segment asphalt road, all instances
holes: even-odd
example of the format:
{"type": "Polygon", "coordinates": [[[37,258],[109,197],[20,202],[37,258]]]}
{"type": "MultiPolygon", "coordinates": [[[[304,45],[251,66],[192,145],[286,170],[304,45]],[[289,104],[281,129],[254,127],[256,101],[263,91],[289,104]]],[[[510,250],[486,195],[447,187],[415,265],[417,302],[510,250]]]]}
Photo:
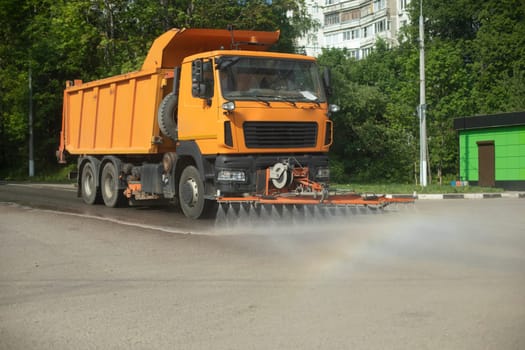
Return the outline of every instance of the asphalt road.
{"type": "Polygon", "coordinates": [[[525,199],[448,200],[418,201],[414,207],[392,210],[380,215],[362,215],[305,224],[246,220],[242,224],[188,221],[173,208],[141,208],[109,209],[102,206],[85,206],[75,195],[73,188],[1,184],[0,190],[0,349],[525,349],[525,199]]]}

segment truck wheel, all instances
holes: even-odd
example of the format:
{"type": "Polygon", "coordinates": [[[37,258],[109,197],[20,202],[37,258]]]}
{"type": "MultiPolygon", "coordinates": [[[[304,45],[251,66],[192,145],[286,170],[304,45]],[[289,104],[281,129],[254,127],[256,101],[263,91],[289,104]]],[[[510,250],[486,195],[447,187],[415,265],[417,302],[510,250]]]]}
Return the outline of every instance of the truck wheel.
{"type": "Polygon", "coordinates": [[[178,96],[172,92],[165,96],[161,103],[159,107],[158,114],[158,121],[159,127],[162,133],[170,138],[174,141],[178,141],[177,118],[177,108],[178,96]]]}
{"type": "Polygon", "coordinates": [[[204,198],[204,184],[197,169],[193,166],[187,166],[183,171],[179,183],[179,198],[180,206],[185,216],[194,219],[213,217],[216,213],[218,205],[216,201],[212,200],[208,200],[204,198]]]}
{"type": "Polygon", "coordinates": [[[101,197],[100,192],[96,185],[96,172],[94,167],[92,163],[88,162],[82,169],[80,187],[81,185],[81,194],[83,199],[85,203],[91,205],[96,204],[101,202],[101,197]]]}
{"type": "Polygon", "coordinates": [[[101,177],[101,190],[102,196],[104,203],[107,207],[115,207],[122,206],[126,199],[123,193],[119,188],[119,178],[116,167],[112,162],[107,162],[104,166],[101,177]]]}

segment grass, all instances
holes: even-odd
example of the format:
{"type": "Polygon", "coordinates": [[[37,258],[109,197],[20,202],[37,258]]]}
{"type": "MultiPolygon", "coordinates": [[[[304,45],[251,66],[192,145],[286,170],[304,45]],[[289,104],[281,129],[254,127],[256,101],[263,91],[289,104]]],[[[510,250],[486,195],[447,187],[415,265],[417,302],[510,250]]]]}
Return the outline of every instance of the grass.
{"type": "Polygon", "coordinates": [[[35,172],[35,176],[29,177],[26,169],[23,170],[24,172],[19,171],[10,173],[0,177],[1,180],[10,181],[19,181],[51,183],[73,183],[77,180],[70,180],[68,175],[72,171],[76,171],[76,162],[75,164],[71,164],[59,168],[49,169],[44,170],[40,171],[36,170],[35,172]]]}
{"type": "Polygon", "coordinates": [[[505,189],[488,187],[468,186],[452,187],[450,183],[442,185],[436,184],[432,184],[425,187],[413,184],[366,184],[356,183],[354,184],[334,184],[329,187],[333,188],[351,190],[360,193],[404,194],[421,193],[428,194],[437,193],[435,194],[448,193],[497,193],[504,192],[505,189]]]}

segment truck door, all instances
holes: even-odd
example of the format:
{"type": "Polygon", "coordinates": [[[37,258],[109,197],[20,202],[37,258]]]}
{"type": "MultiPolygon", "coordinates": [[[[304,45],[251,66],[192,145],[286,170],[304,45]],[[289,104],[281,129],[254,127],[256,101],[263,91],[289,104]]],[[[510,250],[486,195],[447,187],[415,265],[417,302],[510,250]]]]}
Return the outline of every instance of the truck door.
{"type": "Polygon", "coordinates": [[[199,145],[203,154],[216,152],[212,148],[212,144],[216,145],[217,133],[217,99],[215,95],[215,87],[212,60],[197,59],[183,65],[180,90],[179,115],[179,140],[195,140],[199,145]]]}

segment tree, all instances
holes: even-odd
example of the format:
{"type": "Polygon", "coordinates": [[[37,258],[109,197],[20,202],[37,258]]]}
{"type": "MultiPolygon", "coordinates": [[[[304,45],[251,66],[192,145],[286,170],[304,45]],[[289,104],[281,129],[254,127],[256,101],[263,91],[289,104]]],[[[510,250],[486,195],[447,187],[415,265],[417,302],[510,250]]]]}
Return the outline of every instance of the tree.
{"type": "Polygon", "coordinates": [[[455,174],[457,170],[458,150],[457,151],[458,140],[456,132],[453,128],[453,119],[462,116],[473,115],[476,111],[475,104],[472,93],[473,80],[468,68],[463,59],[462,42],[444,41],[435,39],[428,46],[426,58],[427,95],[428,117],[427,122],[429,141],[430,162],[441,184],[444,174],[455,174]]]}
{"type": "Polygon", "coordinates": [[[27,101],[28,69],[27,60],[22,59],[28,56],[28,45],[21,34],[29,24],[30,10],[29,6],[21,6],[17,0],[6,0],[0,3],[0,169],[5,169],[12,164],[18,163],[22,152],[27,152],[27,144],[25,143],[27,126],[27,101]]]}
{"type": "Polygon", "coordinates": [[[62,95],[66,80],[79,79],[88,81],[139,69],[154,39],[170,28],[196,27],[225,28],[227,24],[233,24],[236,29],[281,30],[281,39],[278,48],[290,52],[295,51],[294,40],[314,23],[306,14],[303,0],[276,0],[272,2],[257,0],[234,1],[222,0],[213,2],[200,0],[2,0],[0,6],[0,169],[3,176],[10,173],[24,174],[23,168],[27,158],[28,72],[31,67],[33,78],[35,152],[36,168],[41,169],[55,163],[54,157],[61,125],[62,95]]]}
{"type": "Polygon", "coordinates": [[[341,111],[333,115],[334,129],[334,145],[332,149],[332,158],[355,181],[407,181],[410,177],[410,154],[411,140],[410,131],[388,115],[389,103],[387,92],[393,81],[388,77],[393,63],[391,52],[384,47],[380,47],[366,60],[357,61],[349,56],[345,50],[325,50],[319,59],[323,66],[332,67],[332,73],[335,98],[333,102],[341,106],[341,111]]]}
{"type": "Polygon", "coordinates": [[[481,3],[478,18],[480,26],[476,36],[472,43],[476,56],[473,63],[473,73],[477,78],[473,89],[479,103],[479,111],[483,113],[501,112],[519,108],[523,109],[524,103],[510,104],[509,101],[524,100],[523,88],[519,88],[525,72],[525,5],[523,1],[504,0],[500,1],[490,1],[481,3]],[[518,89],[508,89],[509,86],[518,85],[518,89]]]}

